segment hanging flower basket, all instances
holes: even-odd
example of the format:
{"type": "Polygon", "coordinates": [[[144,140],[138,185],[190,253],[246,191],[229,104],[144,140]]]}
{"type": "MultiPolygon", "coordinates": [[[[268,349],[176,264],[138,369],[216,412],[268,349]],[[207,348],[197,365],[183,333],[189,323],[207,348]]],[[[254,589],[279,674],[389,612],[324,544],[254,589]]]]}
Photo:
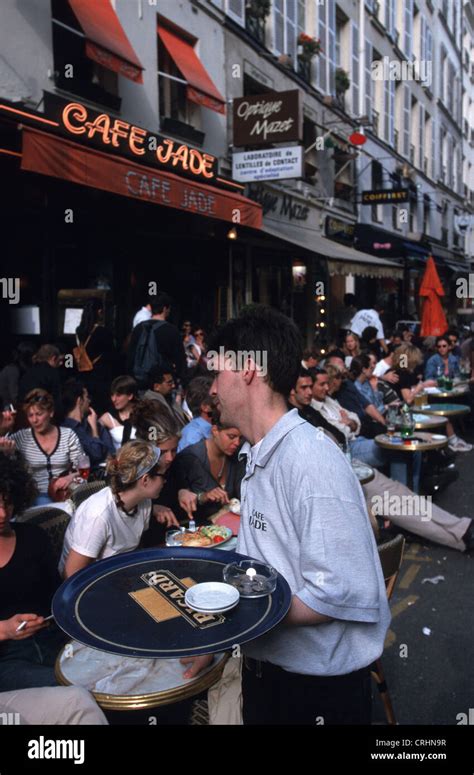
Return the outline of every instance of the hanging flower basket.
{"type": "Polygon", "coordinates": [[[350,88],[350,80],[348,75],[346,71],[341,68],[337,68],[335,75],[335,81],[336,93],[342,93],[346,91],[350,88]]]}
{"type": "Polygon", "coordinates": [[[298,46],[298,55],[303,59],[310,59],[316,55],[319,55],[322,49],[320,40],[312,37],[304,33],[300,33],[297,40],[298,46]]]}

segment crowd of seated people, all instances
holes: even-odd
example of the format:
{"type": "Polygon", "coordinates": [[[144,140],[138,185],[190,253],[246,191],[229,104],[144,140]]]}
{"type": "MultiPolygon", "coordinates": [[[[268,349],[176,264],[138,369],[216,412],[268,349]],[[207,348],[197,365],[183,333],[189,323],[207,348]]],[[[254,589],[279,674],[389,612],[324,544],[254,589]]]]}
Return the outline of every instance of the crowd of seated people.
{"type": "MultiPolygon", "coordinates": [[[[50,611],[51,597],[60,582],[94,562],[124,552],[164,544],[166,529],[186,525],[192,520],[202,525],[239,495],[246,462],[238,457],[243,440],[240,429],[223,424],[210,393],[213,378],[206,366],[205,329],[188,321],[183,326],[183,335],[168,322],[163,298],[159,304],[144,305],[133,332],[134,346],[138,347],[141,326],[155,325],[169,346],[167,357],[151,368],[140,381],[122,368],[106,376],[103,367],[97,380],[76,371],[73,376],[62,366],[63,354],[55,345],[43,345],[35,352],[19,345],[0,375],[0,387],[4,410],[0,418],[0,587],[5,591],[0,608],[0,692],[55,685],[53,662],[65,638],[55,625],[43,622],[50,611]],[[14,522],[15,515],[31,507],[67,499],[76,478],[79,459],[87,454],[92,472],[105,479],[104,488],[87,498],[74,512],[66,530],[58,574],[44,532],[26,522],[14,522]],[[25,582],[17,580],[23,564],[29,565],[25,582]],[[171,356],[177,341],[183,350],[182,357],[171,356]],[[23,630],[16,632],[20,622],[27,622],[23,630]],[[25,663],[20,672],[14,665],[25,663]]],[[[440,375],[453,378],[460,374],[461,359],[474,361],[472,340],[459,346],[459,336],[454,328],[424,345],[408,327],[393,332],[382,349],[377,328],[366,326],[359,335],[346,329],[340,347],[333,347],[324,358],[313,348],[305,350],[298,381],[288,398],[290,408],[328,435],[354,459],[370,464],[375,470],[374,479],[363,487],[370,514],[374,497],[385,494],[411,497],[405,456],[385,453],[373,439],[386,430],[388,408],[405,404],[414,408],[416,397],[426,388],[435,386],[440,375]]],[[[456,516],[433,504],[431,518],[381,514],[396,525],[419,536],[462,552],[474,548],[474,533],[470,516],[456,516]]],[[[446,423],[450,452],[436,458],[436,470],[452,469],[456,452],[469,452],[473,447],[459,438],[454,423],[446,423]]],[[[421,490],[432,459],[413,454],[413,492],[421,490]]],[[[97,344],[91,355],[105,347],[100,314],[88,329],[97,344]]],[[[89,334],[83,328],[81,342],[86,345],[89,334]]]]}

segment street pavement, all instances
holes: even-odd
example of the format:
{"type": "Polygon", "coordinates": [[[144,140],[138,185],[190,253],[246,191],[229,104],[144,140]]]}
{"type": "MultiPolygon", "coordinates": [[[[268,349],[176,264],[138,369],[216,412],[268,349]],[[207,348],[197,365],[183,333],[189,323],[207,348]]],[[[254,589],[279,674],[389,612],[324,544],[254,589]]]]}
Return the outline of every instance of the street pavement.
{"type": "MultiPolygon", "coordinates": [[[[459,723],[459,714],[469,715],[469,708],[474,709],[473,608],[474,586],[474,551],[470,556],[413,536],[405,546],[405,554],[391,603],[392,621],[387,637],[382,662],[398,724],[429,725],[455,725],[459,723]],[[435,584],[423,580],[443,576],[444,580],[435,584]]],[[[459,479],[433,500],[442,507],[459,516],[474,516],[474,451],[456,455],[456,466],[460,472],[459,479]]],[[[373,724],[386,724],[384,711],[374,682],[373,724]]],[[[474,433],[472,428],[461,435],[464,439],[473,443],[474,433]]]]}

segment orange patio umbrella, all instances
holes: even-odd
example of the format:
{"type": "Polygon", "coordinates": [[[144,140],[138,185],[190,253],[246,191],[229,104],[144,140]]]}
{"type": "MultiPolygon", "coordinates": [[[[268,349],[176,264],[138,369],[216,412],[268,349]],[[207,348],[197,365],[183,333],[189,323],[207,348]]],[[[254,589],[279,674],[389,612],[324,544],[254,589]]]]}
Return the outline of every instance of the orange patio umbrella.
{"type": "Polygon", "coordinates": [[[421,320],[421,336],[438,336],[444,333],[447,329],[448,325],[440,298],[445,295],[444,289],[441,282],[432,256],[428,257],[425,273],[420,287],[419,294],[423,299],[423,306],[421,320]]]}

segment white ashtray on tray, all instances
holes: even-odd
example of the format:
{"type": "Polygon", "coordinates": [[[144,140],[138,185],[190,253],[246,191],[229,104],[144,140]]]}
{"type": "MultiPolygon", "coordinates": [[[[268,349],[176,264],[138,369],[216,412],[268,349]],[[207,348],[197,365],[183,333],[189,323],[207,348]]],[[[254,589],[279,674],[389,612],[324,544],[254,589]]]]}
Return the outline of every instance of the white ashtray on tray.
{"type": "Polygon", "coordinates": [[[251,560],[242,560],[237,563],[231,563],[225,566],[223,570],[223,577],[225,582],[234,586],[239,592],[241,597],[248,598],[256,598],[266,596],[272,593],[276,588],[278,574],[274,568],[266,564],[251,560]]]}
{"type": "Polygon", "coordinates": [[[239,594],[237,590],[229,584],[220,582],[207,582],[197,584],[187,590],[185,597],[185,601],[188,606],[194,610],[203,613],[224,613],[234,608],[239,602],[239,594]]]}

